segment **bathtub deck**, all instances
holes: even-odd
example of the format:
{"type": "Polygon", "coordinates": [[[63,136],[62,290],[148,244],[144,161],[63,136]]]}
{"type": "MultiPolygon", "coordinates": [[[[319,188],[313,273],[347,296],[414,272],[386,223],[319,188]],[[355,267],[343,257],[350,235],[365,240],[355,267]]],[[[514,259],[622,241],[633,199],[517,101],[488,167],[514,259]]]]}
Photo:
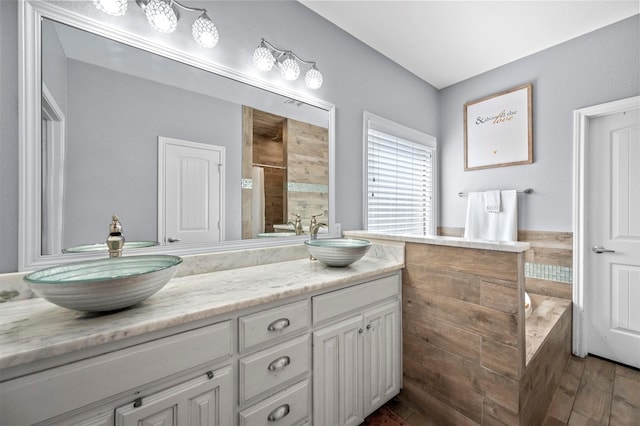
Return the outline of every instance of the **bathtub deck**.
{"type": "Polygon", "coordinates": [[[530,294],[534,310],[528,319],[527,317],[525,328],[526,336],[526,365],[528,365],[554,327],[562,318],[562,316],[567,314],[571,317],[570,311],[572,302],[569,300],[534,294],[530,294]]]}
{"type": "Polygon", "coordinates": [[[526,366],[524,374],[519,383],[520,397],[520,425],[540,425],[544,421],[544,417],[550,405],[554,392],[558,385],[564,369],[571,355],[571,328],[572,322],[571,301],[545,296],[530,294],[533,305],[532,315],[526,320],[526,366]]]}

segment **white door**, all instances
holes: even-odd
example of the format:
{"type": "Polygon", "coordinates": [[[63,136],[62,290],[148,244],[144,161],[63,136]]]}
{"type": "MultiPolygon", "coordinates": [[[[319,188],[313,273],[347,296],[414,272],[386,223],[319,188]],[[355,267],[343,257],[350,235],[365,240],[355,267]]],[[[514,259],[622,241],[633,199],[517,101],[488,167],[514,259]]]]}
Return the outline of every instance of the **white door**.
{"type": "Polygon", "coordinates": [[[588,308],[585,327],[588,352],[609,359],[636,367],[640,366],[640,109],[634,109],[591,119],[589,123],[589,142],[587,148],[586,213],[587,233],[586,240],[591,250],[585,254],[587,295],[588,308]]]}
{"type": "Polygon", "coordinates": [[[224,147],[159,137],[159,158],[158,207],[159,241],[164,244],[200,243],[222,241],[224,233],[224,222],[223,218],[224,206],[224,147]]]}

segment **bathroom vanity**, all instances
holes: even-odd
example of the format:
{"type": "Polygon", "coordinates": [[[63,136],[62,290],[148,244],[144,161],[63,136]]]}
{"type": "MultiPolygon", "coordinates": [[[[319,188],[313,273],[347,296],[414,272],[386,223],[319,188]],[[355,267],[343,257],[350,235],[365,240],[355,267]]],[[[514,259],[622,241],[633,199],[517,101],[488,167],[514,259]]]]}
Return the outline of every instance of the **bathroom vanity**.
{"type": "MultiPolygon", "coordinates": [[[[366,257],[346,268],[331,268],[309,259],[303,247],[295,253],[296,259],[267,264],[175,277],[158,293],[135,307],[107,314],[85,314],[64,309],[37,298],[5,303],[0,321],[0,366],[1,370],[0,423],[13,425],[34,424],[132,425],[147,422],[178,425],[197,424],[225,425],[330,424],[355,425],[399,392],[401,385],[401,286],[400,269],[404,266],[403,247],[392,247],[397,255],[382,254],[379,245],[366,257]]],[[[205,262],[201,256],[198,260],[185,259],[185,269],[201,267],[205,262]]],[[[250,251],[235,254],[250,257],[250,251]]]]}

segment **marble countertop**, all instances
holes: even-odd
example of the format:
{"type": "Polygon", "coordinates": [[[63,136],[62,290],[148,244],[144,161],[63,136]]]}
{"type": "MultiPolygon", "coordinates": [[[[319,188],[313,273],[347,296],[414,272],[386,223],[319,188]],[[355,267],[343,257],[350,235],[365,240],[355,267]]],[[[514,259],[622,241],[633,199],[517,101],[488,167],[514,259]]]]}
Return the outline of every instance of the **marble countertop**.
{"type": "Polygon", "coordinates": [[[344,236],[348,237],[374,239],[385,241],[394,241],[447,246],[454,247],[501,251],[517,253],[527,251],[530,247],[529,242],[506,241],[472,240],[459,237],[433,236],[423,236],[396,234],[388,234],[365,231],[344,231],[344,236]]]}
{"type": "Polygon", "coordinates": [[[3,304],[0,313],[0,369],[14,367],[92,347],[121,340],[247,308],[352,282],[399,270],[404,266],[403,259],[396,257],[381,257],[368,255],[346,268],[331,268],[317,261],[302,259],[174,278],[160,291],[135,307],[108,314],[88,314],[65,309],[52,304],[41,298],[35,298],[3,304]]]}

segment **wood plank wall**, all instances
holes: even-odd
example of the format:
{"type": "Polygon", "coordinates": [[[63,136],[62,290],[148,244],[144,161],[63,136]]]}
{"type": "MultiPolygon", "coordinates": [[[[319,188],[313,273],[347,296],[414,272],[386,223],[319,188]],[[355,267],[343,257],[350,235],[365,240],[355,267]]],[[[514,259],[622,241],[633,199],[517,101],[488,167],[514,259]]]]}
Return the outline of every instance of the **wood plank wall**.
{"type": "Polygon", "coordinates": [[[512,425],[519,415],[519,381],[525,370],[524,311],[518,308],[522,302],[524,253],[514,253],[407,243],[405,250],[405,268],[403,272],[403,335],[404,395],[439,425],[491,424],[491,418],[512,425]]]}
{"type": "MultiPolygon", "coordinates": [[[[526,254],[407,243],[405,247],[405,267],[403,274],[403,393],[427,418],[440,425],[540,425],[570,354],[571,318],[570,302],[558,301],[552,311],[558,318],[527,365],[526,332],[539,333],[541,328],[532,323],[533,330],[526,330],[523,305],[524,287],[524,263],[526,254]]],[[[533,295],[538,305],[546,296],[533,295]]],[[[550,299],[547,304],[554,305],[550,299]]]]}
{"type": "MultiPolygon", "coordinates": [[[[525,254],[525,262],[532,264],[547,265],[554,267],[572,268],[573,256],[573,241],[572,232],[529,231],[520,229],[517,240],[530,243],[531,247],[525,254]]],[[[572,300],[572,284],[555,280],[530,277],[525,277],[526,292],[572,300]]],[[[464,233],[464,228],[438,227],[438,235],[462,237],[464,233]]]]}
{"type": "Polygon", "coordinates": [[[295,214],[300,214],[303,221],[303,227],[307,230],[312,215],[323,215],[318,218],[318,222],[329,223],[328,198],[329,172],[329,162],[328,129],[288,118],[287,123],[287,181],[296,184],[325,185],[327,192],[301,191],[292,191],[288,193],[287,206],[290,217],[295,217],[295,214]]]}
{"type": "MultiPolygon", "coordinates": [[[[531,263],[549,265],[572,268],[573,264],[573,239],[572,232],[519,231],[519,241],[524,241],[529,242],[531,247],[525,254],[525,261],[531,263]]],[[[571,300],[572,298],[572,284],[548,279],[542,279],[526,277],[526,289],[528,292],[571,300]]]]}

